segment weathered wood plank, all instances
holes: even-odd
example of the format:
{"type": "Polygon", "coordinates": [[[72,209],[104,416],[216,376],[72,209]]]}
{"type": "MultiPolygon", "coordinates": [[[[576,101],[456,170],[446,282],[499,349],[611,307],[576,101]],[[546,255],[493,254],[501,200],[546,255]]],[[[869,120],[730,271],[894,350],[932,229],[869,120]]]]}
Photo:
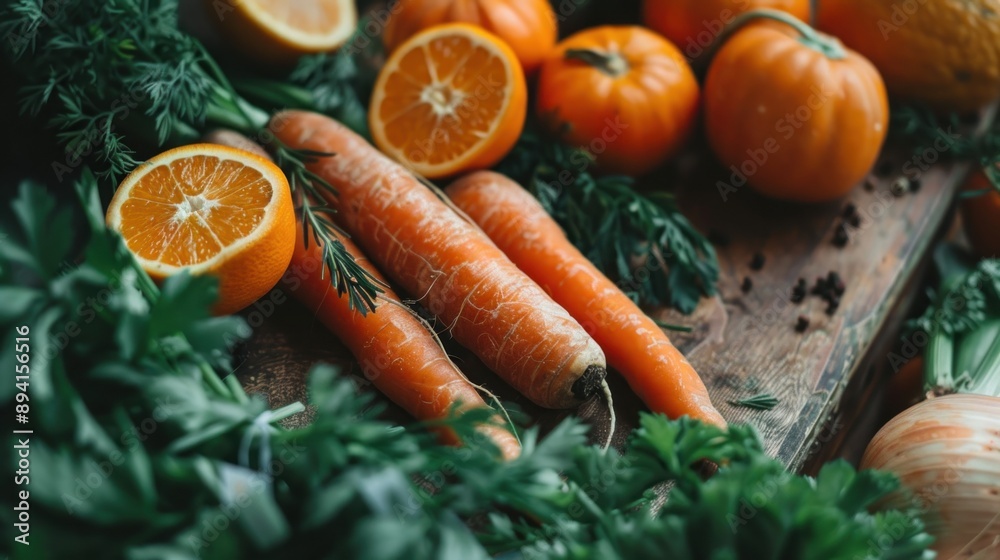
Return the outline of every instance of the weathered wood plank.
{"type": "MultiPolygon", "coordinates": [[[[966,170],[962,166],[937,165],[921,175],[919,193],[894,196],[889,188],[906,159],[889,156],[877,167],[890,170],[887,176],[875,179],[872,191],[858,187],[845,202],[808,208],[777,204],[741,190],[723,203],[715,189],[687,190],[686,209],[698,225],[721,229],[731,237],[732,243],[719,251],[723,274],[720,286],[722,294],[714,309],[701,305],[693,318],[694,324],[716,325],[714,330],[704,328],[679,343],[709,385],[714,401],[730,422],[751,422],[761,430],[768,451],[794,469],[805,461],[822,431],[831,429],[826,420],[835,412],[847,385],[879,357],[871,352],[886,351],[877,341],[883,332],[891,337],[901,318],[894,310],[917,285],[908,282],[929,249],[949,211],[951,198],[966,170]],[[809,285],[833,270],[845,280],[846,289],[837,312],[827,315],[825,302],[810,294],[802,304],[791,303],[790,290],[799,278],[805,278],[809,285]],[[861,226],[851,232],[849,245],[841,249],[831,243],[846,202],[854,203],[862,217],[861,226]],[[774,411],[762,412],[729,406],[726,401],[741,399],[759,392],[771,393],[781,399],[774,411]],[[753,254],[759,252],[767,258],[763,269],[755,272],[748,267],[753,254]],[[811,325],[801,334],[794,329],[798,315],[807,315],[811,325]],[[755,288],[742,295],[739,285],[748,276],[755,288]]],[[[664,317],[668,322],[685,320],[672,312],[664,317]]]]}

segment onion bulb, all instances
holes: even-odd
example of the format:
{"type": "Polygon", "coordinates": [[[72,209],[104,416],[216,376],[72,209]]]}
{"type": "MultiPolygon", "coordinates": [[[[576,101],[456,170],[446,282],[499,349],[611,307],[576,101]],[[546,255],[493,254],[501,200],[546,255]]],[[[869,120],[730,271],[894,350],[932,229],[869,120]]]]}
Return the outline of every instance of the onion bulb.
{"type": "Polygon", "coordinates": [[[862,468],[889,471],[901,478],[902,487],[879,505],[888,508],[916,507],[929,533],[935,537],[934,548],[942,560],[954,558],[1000,559],[1000,397],[966,394],[953,394],[924,401],[906,410],[888,422],[875,436],[867,448],[861,463],[862,468]]]}

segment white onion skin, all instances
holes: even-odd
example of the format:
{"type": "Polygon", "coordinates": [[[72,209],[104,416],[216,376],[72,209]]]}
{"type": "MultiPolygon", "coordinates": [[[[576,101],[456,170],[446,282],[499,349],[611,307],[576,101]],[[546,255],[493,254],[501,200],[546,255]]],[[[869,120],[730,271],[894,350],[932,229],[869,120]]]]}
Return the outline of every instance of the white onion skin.
{"type": "MultiPolygon", "coordinates": [[[[861,461],[861,468],[889,471],[900,477],[904,488],[912,491],[928,531],[936,540],[932,547],[942,560],[954,558],[1000,558],[1000,473],[1000,398],[980,395],[954,394],[930,399],[913,406],[889,421],[870,442],[861,461]]],[[[882,507],[904,508],[912,503],[902,489],[878,505],[882,507]]]]}

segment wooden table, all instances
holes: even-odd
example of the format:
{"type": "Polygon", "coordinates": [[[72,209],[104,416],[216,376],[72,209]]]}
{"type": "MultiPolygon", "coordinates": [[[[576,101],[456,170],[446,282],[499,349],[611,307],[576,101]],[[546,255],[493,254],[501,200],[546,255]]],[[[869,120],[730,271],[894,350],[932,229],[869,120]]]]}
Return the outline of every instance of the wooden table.
{"type": "Polygon", "coordinates": [[[867,441],[879,425],[871,419],[879,415],[881,383],[892,369],[888,357],[898,344],[898,330],[922,284],[931,247],[946,229],[953,195],[968,170],[965,166],[935,165],[919,176],[919,192],[894,195],[891,186],[910,157],[887,153],[875,168],[883,173],[872,176],[845,201],[816,207],[777,204],[741,191],[722,204],[715,189],[688,190],[685,208],[695,223],[724,231],[732,241],[719,251],[721,269],[720,296],[701,305],[687,321],[674,312],[662,315],[665,321],[683,321],[697,328],[691,335],[673,337],[705,379],[715,403],[730,422],[748,422],[760,429],[767,451],[792,468],[814,471],[816,465],[836,455],[849,436],[867,441]],[[827,313],[828,303],[811,293],[799,304],[792,302],[791,289],[801,277],[811,290],[817,278],[836,271],[847,287],[835,312],[827,313]],[[861,217],[860,226],[849,229],[849,243],[841,249],[833,241],[847,205],[852,203],[861,217]],[[772,411],[756,411],[727,403],[765,392],[781,400],[772,411]],[[764,268],[755,272],[750,265],[754,254],[766,257],[764,268]],[[801,334],[795,329],[799,316],[807,317],[810,326],[801,334]],[[745,295],[740,288],[744,278],[750,278],[754,287],[745,295]]]}
{"type": "MultiPolygon", "coordinates": [[[[718,247],[721,271],[718,296],[703,301],[691,317],[667,310],[652,310],[651,315],[667,322],[694,327],[692,333],[676,333],[671,337],[705,379],[715,404],[730,422],[749,422],[759,429],[768,451],[793,469],[812,471],[815,464],[839,452],[848,436],[866,441],[877,424],[862,420],[878,413],[877,394],[890,351],[897,340],[897,330],[915,295],[932,242],[939,237],[950,214],[951,197],[968,169],[939,162],[920,175],[920,191],[896,196],[890,192],[890,184],[899,177],[910,156],[890,151],[875,168],[881,171],[842,202],[813,206],[783,204],[761,198],[745,187],[723,201],[714,182],[727,174],[704,152],[687,158],[670,175],[681,177],[680,202],[689,217],[704,231],[716,232],[730,241],[718,247]],[[825,302],[811,294],[800,304],[791,303],[791,289],[800,277],[812,287],[816,277],[836,270],[847,286],[837,311],[828,316],[825,302]],[[832,243],[846,203],[853,203],[863,219],[844,248],[832,243]],[[750,410],[727,403],[765,392],[781,399],[771,411],[750,410]],[[800,334],[795,327],[800,314],[809,318],[809,329],[800,334]],[[757,252],[766,258],[761,270],[751,270],[751,260],[757,252]],[[740,286],[748,276],[754,287],[745,294],[740,286]]],[[[319,360],[342,364],[347,371],[358,372],[348,354],[306,310],[290,299],[271,310],[252,308],[244,313],[256,328],[237,373],[249,391],[266,395],[272,408],[305,398],[304,377],[310,366],[319,360]]],[[[462,348],[449,346],[466,373],[524,411],[528,420],[549,428],[572,412],[541,410],[515,393],[462,348]]],[[[614,371],[609,376],[619,423],[614,442],[620,446],[636,423],[643,406],[614,371]]],[[[602,401],[584,403],[578,413],[594,425],[593,440],[603,440],[607,433],[608,414],[602,401]]],[[[386,414],[399,422],[409,421],[401,411],[391,406],[386,414]]],[[[309,412],[289,420],[292,424],[308,422],[309,412]]]]}

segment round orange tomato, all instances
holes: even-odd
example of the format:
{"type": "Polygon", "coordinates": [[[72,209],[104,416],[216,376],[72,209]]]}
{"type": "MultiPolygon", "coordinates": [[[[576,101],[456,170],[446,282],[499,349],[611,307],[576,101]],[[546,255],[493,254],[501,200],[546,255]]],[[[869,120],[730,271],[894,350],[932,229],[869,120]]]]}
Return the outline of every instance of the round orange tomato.
{"type": "Polygon", "coordinates": [[[819,5],[817,20],[819,28],[837,36],[847,45],[870,59],[880,71],[891,94],[900,98],[925,104],[942,111],[974,111],[1000,98],[1000,0],[823,0],[819,5]]]}
{"type": "Polygon", "coordinates": [[[531,73],[539,66],[554,46],[557,38],[557,27],[556,16],[547,0],[398,0],[391,8],[383,34],[383,41],[388,51],[392,51],[412,35],[427,28],[444,23],[468,23],[482,27],[504,40],[513,50],[526,73],[531,73]]]}
{"type": "Polygon", "coordinates": [[[692,71],[678,49],[655,33],[637,26],[605,26],[582,31],[561,42],[542,66],[539,76],[536,108],[542,122],[567,142],[589,150],[601,171],[636,175],[644,174],[662,163],[680,147],[693,127],[699,106],[699,87],[692,71]]]}
{"type": "MultiPolygon", "coordinates": [[[[996,191],[984,173],[980,171],[971,176],[965,186],[965,191],[978,191],[989,190],[986,194],[963,200],[961,207],[964,229],[973,250],[980,258],[991,258],[1000,257],[1000,194],[996,191]]],[[[1000,164],[997,164],[997,171],[1000,172],[1000,164]]]]}
{"type": "Polygon", "coordinates": [[[888,127],[888,104],[884,85],[875,67],[860,55],[843,47],[836,39],[817,32],[804,23],[779,14],[769,19],[782,19],[788,23],[749,26],[736,31],[714,56],[705,83],[705,118],[708,139],[717,157],[730,169],[729,182],[716,184],[724,198],[746,183],[763,194],[780,199],[804,202],[824,202],[842,197],[869,172],[881,149],[888,127]]]}
{"type": "Polygon", "coordinates": [[[804,21],[808,21],[810,12],[810,0],[645,0],[643,4],[643,20],[646,26],[660,33],[679,47],[688,58],[694,59],[699,57],[710,48],[726,27],[734,21],[741,13],[760,8],[769,8],[785,11],[804,21]]]}

